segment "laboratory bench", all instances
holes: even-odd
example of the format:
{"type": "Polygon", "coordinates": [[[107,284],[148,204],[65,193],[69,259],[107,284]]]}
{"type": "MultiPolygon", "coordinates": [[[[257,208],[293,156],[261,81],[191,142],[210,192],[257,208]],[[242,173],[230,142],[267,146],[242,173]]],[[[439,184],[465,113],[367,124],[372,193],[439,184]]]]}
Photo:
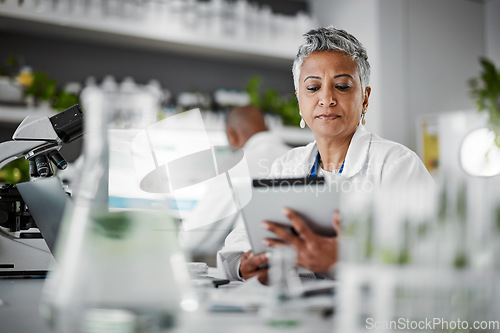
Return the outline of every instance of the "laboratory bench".
{"type": "MultiPolygon", "coordinates": [[[[235,332],[242,333],[246,332],[259,333],[283,331],[283,327],[278,327],[268,324],[258,312],[256,307],[252,305],[253,301],[249,298],[248,307],[240,307],[242,298],[249,293],[253,294],[250,298],[258,297],[259,293],[269,293],[264,289],[269,287],[259,286],[257,281],[235,282],[216,288],[204,288],[199,290],[201,310],[189,315],[189,319],[181,319],[182,324],[167,332],[235,332]],[[227,299],[233,299],[237,302],[232,305],[227,303],[227,299]],[[226,299],[223,307],[217,300],[226,299]]],[[[39,305],[42,289],[45,279],[41,278],[5,278],[0,280],[0,332],[5,333],[47,333],[52,332],[39,314],[39,305]]],[[[333,321],[331,311],[328,311],[329,304],[333,304],[333,297],[328,295],[304,298],[304,308],[301,312],[300,319],[297,324],[285,327],[287,332],[332,332],[333,321]]]]}

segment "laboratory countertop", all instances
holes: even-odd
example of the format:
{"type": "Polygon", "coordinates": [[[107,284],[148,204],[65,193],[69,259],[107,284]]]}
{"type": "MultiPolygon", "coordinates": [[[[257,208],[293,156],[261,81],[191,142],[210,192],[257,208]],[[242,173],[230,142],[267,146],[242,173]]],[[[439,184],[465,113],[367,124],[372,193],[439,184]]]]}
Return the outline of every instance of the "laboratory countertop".
{"type": "MultiPolygon", "coordinates": [[[[168,332],[234,332],[236,329],[238,333],[250,332],[255,333],[276,332],[280,330],[266,321],[255,305],[255,300],[270,292],[256,282],[248,281],[244,283],[236,282],[217,288],[205,287],[200,291],[203,295],[201,298],[202,310],[197,311],[187,324],[180,325],[168,332]],[[230,304],[234,299],[234,303],[230,304]]],[[[44,279],[0,279],[0,320],[2,333],[47,333],[51,332],[49,328],[39,314],[39,305],[44,279]]],[[[328,304],[333,303],[333,297],[329,295],[304,299],[304,306],[297,324],[285,327],[287,332],[328,332],[332,331],[333,321],[331,314],[327,315],[328,304]]]]}

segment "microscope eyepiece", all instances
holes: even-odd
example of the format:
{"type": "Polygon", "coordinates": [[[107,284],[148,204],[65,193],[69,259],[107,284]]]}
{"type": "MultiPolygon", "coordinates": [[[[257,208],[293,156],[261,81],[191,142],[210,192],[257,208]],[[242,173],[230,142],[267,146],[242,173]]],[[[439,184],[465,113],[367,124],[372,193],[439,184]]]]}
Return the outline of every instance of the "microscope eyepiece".
{"type": "Polygon", "coordinates": [[[77,104],[49,118],[56,133],[61,140],[65,143],[70,142],[82,136],[83,134],[83,113],[79,105],[77,104]]]}

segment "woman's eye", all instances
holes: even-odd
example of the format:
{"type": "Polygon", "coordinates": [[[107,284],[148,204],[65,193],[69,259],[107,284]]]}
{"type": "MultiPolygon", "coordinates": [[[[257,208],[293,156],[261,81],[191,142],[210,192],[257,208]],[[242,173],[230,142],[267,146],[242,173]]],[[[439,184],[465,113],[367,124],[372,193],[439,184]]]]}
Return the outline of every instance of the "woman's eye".
{"type": "Polygon", "coordinates": [[[338,85],[334,87],[337,87],[335,88],[341,91],[345,91],[349,89],[351,87],[348,85],[338,85]]]}
{"type": "Polygon", "coordinates": [[[320,87],[307,87],[307,90],[313,92],[317,91],[319,88],[320,87]]]}

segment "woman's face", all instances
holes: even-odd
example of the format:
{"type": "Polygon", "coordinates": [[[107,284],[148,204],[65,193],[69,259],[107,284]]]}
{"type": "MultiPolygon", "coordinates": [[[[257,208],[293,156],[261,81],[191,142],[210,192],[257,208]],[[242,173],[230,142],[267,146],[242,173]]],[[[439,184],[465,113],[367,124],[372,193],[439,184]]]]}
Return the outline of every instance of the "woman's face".
{"type": "Polygon", "coordinates": [[[312,130],[316,138],[326,138],[339,139],[348,138],[353,135],[360,120],[362,111],[368,106],[368,100],[370,92],[369,86],[363,91],[357,63],[346,54],[342,52],[330,51],[314,52],[306,58],[301,67],[298,92],[299,106],[303,119],[312,130]]]}

